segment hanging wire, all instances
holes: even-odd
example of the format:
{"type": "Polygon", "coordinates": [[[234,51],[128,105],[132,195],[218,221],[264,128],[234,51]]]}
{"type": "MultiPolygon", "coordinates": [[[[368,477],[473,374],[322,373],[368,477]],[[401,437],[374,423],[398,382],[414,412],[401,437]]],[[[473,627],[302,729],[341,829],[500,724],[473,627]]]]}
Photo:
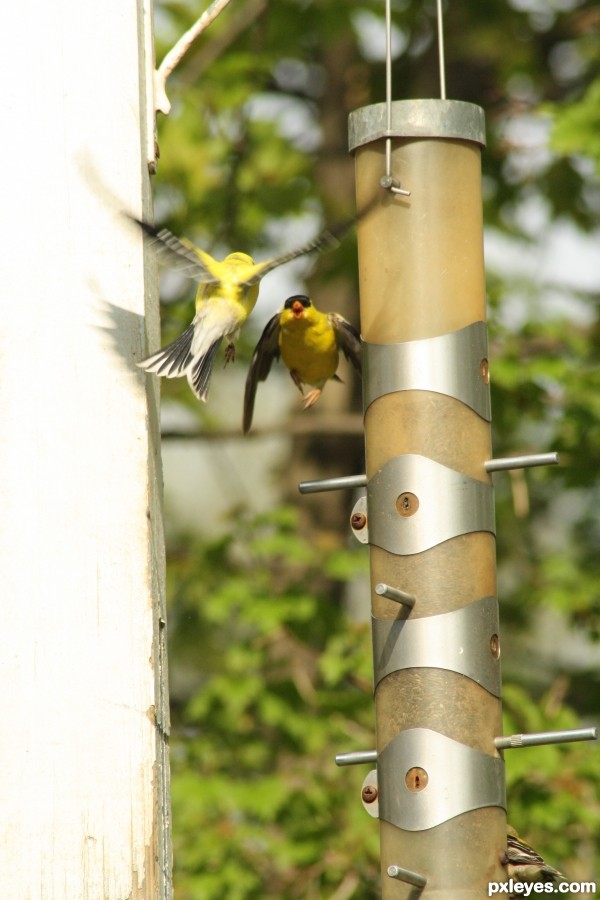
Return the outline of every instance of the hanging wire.
{"type": "MultiPolygon", "coordinates": [[[[391,0],[386,0],[385,5],[386,50],[386,65],[385,80],[386,102],[386,130],[388,135],[391,133],[392,121],[391,98],[391,91],[392,87],[391,80],[391,0]]],[[[391,137],[387,136],[386,143],[386,178],[391,179],[391,137]]]]}
{"type": "MultiPolygon", "coordinates": [[[[381,187],[399,195],[410,196],[410,191],[401,188],[398,181],[391,174],[392,115],[392,63],[391,40],[392,33],[391,12],[391,0],[385,0],[385,30],[386,36],[385,59],[386,124],[385,161],[385,175],[381,177],[380,182],[381,187]]],[[[446,100],[445,58],[443,24],[443,0],[436,0],[437,18],[438,46],[440,90],[440,96],[442,100],[446,100]]]]}
{"type": "Polygon", "coordinates": [[[386,88],[386,132],[385,155],[385,174],[380,180],[380,186],[394,193],[409,197],[410,192],[401,188],[391,174],[392,110],[392,78],[391,74],[392,66],[391,39],[391,0],[385,0],[386,60],[385,84],[386,88]]]}
{"type": "Polygon", "coordinates": [[[437,0],[437,19],[438,41],[439,68],[440,84],[440,95],[441,99],[446,100],[445,60],[444,47],[443,18],[443,0],[437,0]]]}

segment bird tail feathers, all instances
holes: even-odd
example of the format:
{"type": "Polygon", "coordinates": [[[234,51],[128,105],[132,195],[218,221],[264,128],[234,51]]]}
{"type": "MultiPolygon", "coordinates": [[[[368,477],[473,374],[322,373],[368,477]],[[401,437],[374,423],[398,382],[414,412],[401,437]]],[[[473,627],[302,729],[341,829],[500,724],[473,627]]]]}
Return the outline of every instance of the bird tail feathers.
{"type": "Polygon", "coordinates": [[[139,367],[163,377],[173,378],[186,375],[191,388],[196,396],[203,401],[207,400],[210,379],[215,360],[222,338],[215,340],[205,352],[192,353],[192,344],[194,337],[194,324],[192,323],[177,339],[150,356],[138,363],[139,367]]]}
{"type": "Polygon", "coordinates": [[[185,374],[193,361],[191,350],[194,333],[193,323],[175,340],[155,353],[138,363],[138,366],[148,371],[164,377],[179,377],[185,374]]]}
{"type": "Polygon", "coordinates": [[[222,342],[222,338],[219,338],[211,345],[206,353],[196,359],[192,367],[188,369],[187,376],[188,382],[193,391],[198,398],[203,401],[207,401],[210,380],[214,364],[218,350],[222,342]]]}

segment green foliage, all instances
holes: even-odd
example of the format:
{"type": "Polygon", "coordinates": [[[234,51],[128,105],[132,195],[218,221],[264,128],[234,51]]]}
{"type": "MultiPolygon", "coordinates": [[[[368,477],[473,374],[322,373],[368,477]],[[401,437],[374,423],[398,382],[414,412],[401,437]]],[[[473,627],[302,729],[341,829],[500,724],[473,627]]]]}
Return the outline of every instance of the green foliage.
{"type": "MultiPolygon", "coordinates": [[[[510,822],[517,831],[527,835],[527,840],[548,859],[565,868],[571,880],[588,880],[597,869],[589,852],[581,855],[581,845],[596,849],[600,841],[600,755],[590,749],[590,743],[549,745],[505,752],[507,788],[510,822]]],[[[565,688],[564,680],[559,678],[545,695],[532,699],[528,692],[515,684],[505,684],[503,701],[505,734],[576,728],[581,724],[573,711],[562,704],[561,696],[565,688]]]]}
{"type": "Polygon", "coordinates": [[[222,896],[246,898],[322,896],[334,891],[350,870],[360,881],[366,897],[375,896],[378,830],[360,804],[361,771],[337,769],[333,761],[336,751],[369,746],[373,741],[370,642],[368,626],[348,623],[338,600],[332,599],[329,571],[346,580],[365,568],[365,553],[323,549],[299,537],[295,512],[287,507],[261,517],[236,520],[234,532],[210,544],[182,538],[171,550],[170,584],[173,681],[173,736],[172,765],[177,895],[185,900],[208,900],[222,896]]]}
{"type": "Polygon", "coordinates": [[[574,103],[564,107],[556,106],[548,107],[549,111],[553,113],[554,119],[551,141],[553,147],[559,153],[568,155],[575,154],[586,157],[593,161],[597,174],[600,174],[600,78],[597,78],[588,88],[582,98],[574,103]]]}

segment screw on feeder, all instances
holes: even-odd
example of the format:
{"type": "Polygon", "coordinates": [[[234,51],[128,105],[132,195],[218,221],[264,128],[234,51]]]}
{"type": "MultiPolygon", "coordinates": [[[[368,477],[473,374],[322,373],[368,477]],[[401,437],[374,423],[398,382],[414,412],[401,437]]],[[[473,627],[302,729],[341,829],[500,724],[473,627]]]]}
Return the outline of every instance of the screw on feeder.
{"type": "Polygon", "coordinates": [[[352,513],[351,520],[351,528],[358,530],[362,530],[366,526],[367,522],[367,518],[365,514],[360,512],[352,513]]]}
{"type": "Polygon", "coordinates": [[[500,648],[500,642],[498,634],[493,634],[490,639],[490,648],[492,655],[495,659],[499,659],[501,651],[500,648]]]}
{"type": "Polygon", "coordinates": [[[413,767],[408,770],[405,776],[405,782],[407,789],[413,793],[419,793],[426,788],[429,781],[429,776],[426,770],[421,767],[413,767]]]}
{"type": "Polygon", "coordinates": [[[398,496],[396,502],[396,508],[399,514],[404,517],[409,517],[415,514],[419,507],[419,501],[417,496],[411,492],[404,492],[398,496]]]}
{"type": "Polygon", "coordinates": [[[373,803],[377,800],[378,794],[377,788],[374,785],[368,784],[363,787],[361,794],[363,802],[370,804],[373,803]]]}

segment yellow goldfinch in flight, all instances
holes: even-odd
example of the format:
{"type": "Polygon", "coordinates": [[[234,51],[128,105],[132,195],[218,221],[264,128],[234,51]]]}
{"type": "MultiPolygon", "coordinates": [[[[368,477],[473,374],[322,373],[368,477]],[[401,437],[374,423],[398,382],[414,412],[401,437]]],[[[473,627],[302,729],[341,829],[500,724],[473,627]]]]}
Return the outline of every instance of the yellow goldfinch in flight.
{"type": "Polygon", "coordinates": [[[306,295],[294,295],[286,300],[282,309],[269,320],[257,344],[251,362],[245,386],[243,421],[243,431],[247,434],[251,427],[255,398],[258,382],[266,380],[274,360],[281,358],[288,369],[292,379],[302,394],[304,384],[314,387],[305,397],[303,408],[307,409],[317,401],[328,379],[340,380],[336,374],[340,349],[361,374],[360,336],[356,329],[339,314],[319,312],[306,295]]]}
{"type": "Polygon", "coordinates": [[[501,862],[506,867],[508,875],[515,882],[535,883],[539,882],[555,884],[566,879],[564,875],[554,868],[548,865],[541,856],[520,838],[513,829],[509,826],[507,837],[507,849],[501,856],[501,862]]]}
{"type": "Polygon", "coordinates": [[[375,202],[375,198],[358,215],[342,222],[296,249],[273,259],[255,264],[251,256],[241,252],[234,252],[220,262],[186,240],[181,240],[166,229],[158,229],[148,223],[135,219],[155,248],[159,260],[198,282],[195,317],[189,327],[174,341],[140,362],[139,366],[150,372],[170,378],[186,375],[194,394],[202,401],[207,400],[210,377],[217,353],[222,341],[226,339],[225,358],[227,363],[235,358],[235,341],[238,332],[257,302],[260,280],[275,268],[301,256],[333,246],[349,231],[353,224],[370,211],[375,202]]]}

